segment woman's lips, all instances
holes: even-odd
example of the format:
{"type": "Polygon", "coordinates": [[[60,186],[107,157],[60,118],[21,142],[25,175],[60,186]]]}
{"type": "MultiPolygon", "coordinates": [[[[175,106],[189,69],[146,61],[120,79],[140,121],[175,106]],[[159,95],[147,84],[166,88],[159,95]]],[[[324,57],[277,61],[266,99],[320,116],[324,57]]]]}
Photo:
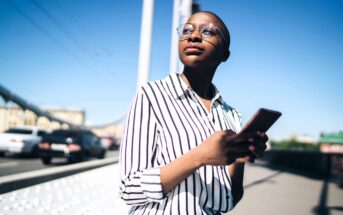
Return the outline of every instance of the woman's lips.
{"type": "Polygon", "coordinates": [[[199,47],[195,46],[188,46],[184,49],[184,53],[188,55],[195,54],[193,55],[198,55],[202,53],[203,51],[203,49],[199,47]]]}

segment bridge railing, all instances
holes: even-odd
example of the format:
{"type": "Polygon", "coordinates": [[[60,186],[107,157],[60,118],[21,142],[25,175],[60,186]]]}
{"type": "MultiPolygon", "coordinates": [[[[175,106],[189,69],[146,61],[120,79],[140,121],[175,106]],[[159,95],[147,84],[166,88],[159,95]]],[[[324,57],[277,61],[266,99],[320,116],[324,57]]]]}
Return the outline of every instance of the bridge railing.
{"type": "Polygon", "coordinates": [[[270,150],[265,153],[263,160],[267,161],[274,164],[278,164],[282,165],[314,174],[320,177],[328,178],[335,182],[338,182],[341,186],[343,183],[343,154],[333,154],[317,152],[289,150],[270,150]]]}

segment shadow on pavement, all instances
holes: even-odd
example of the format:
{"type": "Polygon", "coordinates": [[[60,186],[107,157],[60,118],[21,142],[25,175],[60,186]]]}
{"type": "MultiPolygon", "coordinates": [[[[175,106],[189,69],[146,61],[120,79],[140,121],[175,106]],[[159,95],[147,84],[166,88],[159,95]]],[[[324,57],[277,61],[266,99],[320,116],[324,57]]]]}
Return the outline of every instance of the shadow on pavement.
{"type": "Polygon", "coordinates": [[[323,182],[323,184],[320,197],[319,200],[318,206],[313,209],[313,214],[320,215],[330,215],[330,211],[328,207],[327,208],[328,191],[328,180],[325,179],[323,182]]]}
{"type": "MultiPolygon", "coordinates": [[[[312,213],[315,215],[331,215],[331,211],[333,210],[338,211],[342,211],[343,213],[343,205],[339,206],[329,206],[327,205],[329,193],[329,185],[330,181],[326,176],[322,175],[320,175],[296,169],[266,162],[258,162],[254,164],[253,165],[265,167],[273,170],[277,172],[267,177],[247,185],[244,187],[246,188],[265,182],[278,175],[282,173],[283,172],[287,172],[293,174],[300,175],[309,178],[323,181],[323,183],[320,196],[319,197],[318,205],[317,206],[313,208],[312,213]]],[[[338,186],[337,187],[341,189],[343,188],[339,186],[338,186]]]]}
{"type": "Polygon", "coordinates": [[[331,210],[342,211],[343,211],[343,206],[327,206],[328,194],[328,188],[329,180],[325,179],[323,182],[323,184],[320,197],[319,200],[318,206],[312,209],[314,215],[329,215],[331,214],[331,210]]]}
{"type": "Polygon", "coordinates": [[[269,179],[273,179],[272,178],[277,176],[283,172],[281,171],[279,171],[271,175],[261,179],[248,184],[244,186],[244,189],[246,189],[253,186],[263,183],[268,182],[273,182],[269,179]]]}

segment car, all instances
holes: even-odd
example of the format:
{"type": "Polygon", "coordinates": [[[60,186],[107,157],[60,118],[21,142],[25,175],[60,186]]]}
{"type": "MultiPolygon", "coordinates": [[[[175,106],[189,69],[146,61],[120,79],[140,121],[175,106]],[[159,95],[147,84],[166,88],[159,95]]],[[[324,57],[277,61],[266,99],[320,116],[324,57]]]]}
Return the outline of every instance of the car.
{"type": "Polygon", "coordinates": [[[119,141],[116,139],[112,137],[101,137],[101,142],[104,147],[108,150],[114,151],[119,149],[119,141]]]}
{"type": "Polygon", "coordinates": [[[80,129],[57,129],[48,134],[43,137],[41,142],[38,145],[38,154],[42,161],[45,165],[51,164],[52,158],[66,158],[69,164],[70,163],[78,162],[86,160],[90,158],[95,158],[104,159],[106,152],[106,148],[103,147],[99,138],[95,134],[88,130],[80,129]]]}
{"type": "Polygon", "coordinates": [[[44,130],[37,127],[32,126],[22,126],[20,127],[16,127],[10,128],[3,133],[0,134],[0,154],[4,154],[8,153],[15,154],[19,154],[35,156],[37,155],[37,147],[40,142],[42,138],[47,132],[44,130]]]}

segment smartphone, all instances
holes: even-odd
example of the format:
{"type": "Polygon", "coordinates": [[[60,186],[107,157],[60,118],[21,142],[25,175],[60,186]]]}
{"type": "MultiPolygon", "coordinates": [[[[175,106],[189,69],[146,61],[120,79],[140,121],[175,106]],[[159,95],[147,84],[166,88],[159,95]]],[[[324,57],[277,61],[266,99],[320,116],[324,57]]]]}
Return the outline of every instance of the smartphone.
{"type": "Polygon", "coordinates": [[[282,115],[281,112],[264,108],[260,108],[253,116],[245,125],[240,132],[240,133],[245,132],[254,132],[258,131],[263,132],[267,132],[268,129],[276,122],[278,118],[282,115]]]}

